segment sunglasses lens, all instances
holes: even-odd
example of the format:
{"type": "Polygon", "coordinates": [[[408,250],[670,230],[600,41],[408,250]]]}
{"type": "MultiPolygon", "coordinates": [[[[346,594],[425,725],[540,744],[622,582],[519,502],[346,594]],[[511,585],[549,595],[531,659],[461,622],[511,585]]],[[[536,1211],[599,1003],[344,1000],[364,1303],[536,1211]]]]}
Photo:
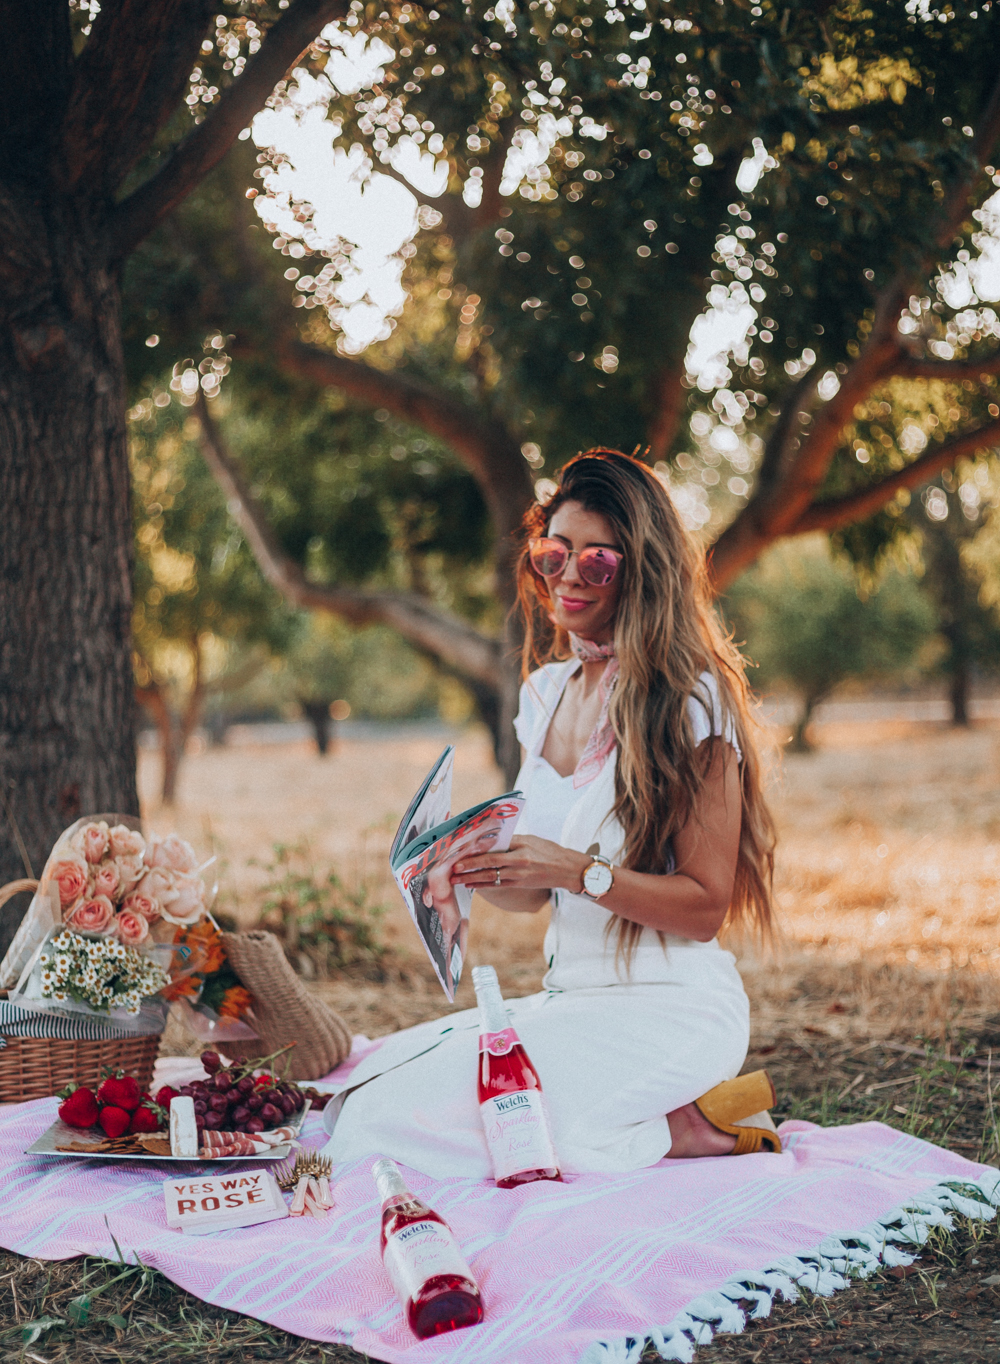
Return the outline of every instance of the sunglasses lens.
{"type": "Polygon", "coordinates": [[[560,542],[550,539],[542,539],[535,542],[531,548],[530,557],[533,568],[543,577],[558,576],[565,568],[568,558],[568,552],[560,542]]]}
{"type": "Polygon", "coordinates": [[[614,578],[622,558],[613,551],[597,548],[582,551],[578,561],[580,576],[592,586],[607,586],[614,578]]]}

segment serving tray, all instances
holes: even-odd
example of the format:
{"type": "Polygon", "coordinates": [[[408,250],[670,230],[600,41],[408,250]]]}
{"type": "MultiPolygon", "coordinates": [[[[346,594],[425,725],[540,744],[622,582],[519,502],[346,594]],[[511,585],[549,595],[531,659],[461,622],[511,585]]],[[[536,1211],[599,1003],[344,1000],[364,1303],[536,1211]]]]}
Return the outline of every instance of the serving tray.
{"type": "MultiPolygon", "coordinates": [[[[89,1132],[71,1127],[58,1119],[26,1149],[25,1154],[66,1159],[90,1159],[163,1163],[206,1164],[249,1161],[253,1162],[283,1160],[292,1152],[291,1142],[286,1142],[263,1153],[248,1155],[191,1158],[147,1153],[122,1153],[99,1151],[58,1151],[57,1146],[87,1141],[89,1132]]],[[[301,1111],[282,1124],[293,1129],[293,1139],[299,1136],[310,1106],[308,1100],[301,1111]]]]}

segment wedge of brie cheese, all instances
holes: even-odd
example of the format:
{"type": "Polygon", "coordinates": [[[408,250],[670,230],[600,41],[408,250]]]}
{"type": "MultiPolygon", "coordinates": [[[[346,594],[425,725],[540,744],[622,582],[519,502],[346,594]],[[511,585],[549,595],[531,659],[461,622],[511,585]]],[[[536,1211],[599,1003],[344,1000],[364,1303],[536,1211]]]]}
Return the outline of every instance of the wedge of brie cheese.
{"type": "Polygon", "coordinates": [[[169,1123],[171,1155],[175,1157],[194,1159],[198,1158],[198,1134],[196,1125],[193,1100],[190,1096],[176,1095],[170,1100],[169,1123]]]}

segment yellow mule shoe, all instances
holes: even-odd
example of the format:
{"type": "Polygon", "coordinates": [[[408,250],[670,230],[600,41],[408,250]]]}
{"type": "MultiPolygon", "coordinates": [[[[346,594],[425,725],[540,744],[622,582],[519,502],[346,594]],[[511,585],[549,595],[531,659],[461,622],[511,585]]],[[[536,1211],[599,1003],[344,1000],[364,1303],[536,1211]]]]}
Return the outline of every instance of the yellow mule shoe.
{"type": "Polygon", "coordinates": [[[759,1070],[721,1083],[694,1101],[697,1108],[710,1123],[720,1130],[736,1137],[733,1155],[759,1152],[765,1149],[779,1154],[782,1148],[780,1138],[768,1111],[777,1101],[774,1087],[767,1070],[759,1070]]]}

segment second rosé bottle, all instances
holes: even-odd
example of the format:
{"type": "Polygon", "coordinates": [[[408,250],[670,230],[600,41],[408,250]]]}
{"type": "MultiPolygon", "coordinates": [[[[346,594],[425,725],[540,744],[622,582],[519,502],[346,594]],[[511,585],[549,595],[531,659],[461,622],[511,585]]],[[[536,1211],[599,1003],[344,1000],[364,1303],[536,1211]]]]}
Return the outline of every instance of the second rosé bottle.
{"type": "Polygon", "coordinates": [[[510,1188],[538,1180],[562,1180],[552,1141],[539,1077],[510,1022],[493,966],[473,968],[472,977],[480,1012],[478,1094],[485,1134],[498,1188],[510,1188]]]}

